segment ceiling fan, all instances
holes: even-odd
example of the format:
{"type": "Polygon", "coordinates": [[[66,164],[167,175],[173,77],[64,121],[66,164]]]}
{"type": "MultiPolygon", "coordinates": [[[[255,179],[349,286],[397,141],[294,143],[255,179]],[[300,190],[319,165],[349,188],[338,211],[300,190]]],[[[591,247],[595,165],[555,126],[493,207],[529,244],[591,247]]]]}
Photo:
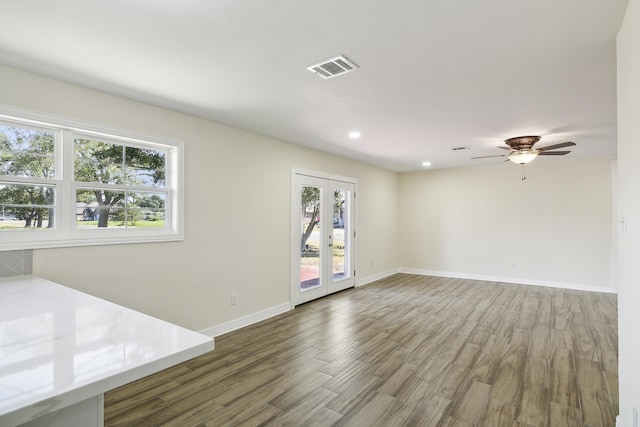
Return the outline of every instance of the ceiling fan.
{"type": "Polygon", "coordinates": [[[508,154],[486,156],[472,157],[472,159],[488,158],[493,157],[505,157],[510,161],[514,163],[523,165],[532,161],[539,155],[566,155],[571,151],[551,151],[561,148],[577,145],[570,141],[537,148],[532,147],[542,138],[539,136],[521,136],[507,139],[503,142],[509,147],[498,146],[499,149],[509,150],[508,154]]]}

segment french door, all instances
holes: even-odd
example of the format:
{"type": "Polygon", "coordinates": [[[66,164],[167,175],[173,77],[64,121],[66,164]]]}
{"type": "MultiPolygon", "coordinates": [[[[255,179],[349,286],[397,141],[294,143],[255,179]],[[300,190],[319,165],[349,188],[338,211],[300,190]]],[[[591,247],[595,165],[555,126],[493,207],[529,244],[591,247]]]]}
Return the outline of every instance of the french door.
{"type": "Polygon", "coordinates": [[[294,173],[292,191],[292,265],[291,272],[292,304],[297,305],[356,285],[354,264],[355,242],[354,217],[355,183],[352,182],[294,173]]]}

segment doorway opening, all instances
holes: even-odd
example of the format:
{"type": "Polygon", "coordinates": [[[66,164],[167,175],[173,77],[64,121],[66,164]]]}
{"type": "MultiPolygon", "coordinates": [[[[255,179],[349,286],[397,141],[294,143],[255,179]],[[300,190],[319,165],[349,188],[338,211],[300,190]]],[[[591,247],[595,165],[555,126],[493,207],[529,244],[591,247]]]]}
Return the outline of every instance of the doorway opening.
{"type": "Polygon", "coordinates": [[[315,173],[294,172],[292,179],[292,195],[291,300],[293,306],[351,287],[355,286],[355,265],[354,261],[355,247],[355,180],[343,177],[325,176],[315,173]]]}

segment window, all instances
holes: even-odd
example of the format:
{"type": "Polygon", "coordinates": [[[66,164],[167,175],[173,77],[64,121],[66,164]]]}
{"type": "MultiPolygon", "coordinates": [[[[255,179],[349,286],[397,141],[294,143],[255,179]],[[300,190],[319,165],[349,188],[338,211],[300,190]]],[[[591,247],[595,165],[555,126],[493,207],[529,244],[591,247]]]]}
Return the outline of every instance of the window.
{"type": "Polygon", "coordinates": [[[167,156],[166,150],[159,148],[132,147],[116,142],[106,142],[93,137],[74,135],[74,181],[76,185],[76,206],[78,210],[82,209],[83,220],[76,222],[77,228],[102,228],[111,227],[138,228],[142,227],[153,228],[162,228],[165,224],[165,211],[167,196],[165,181],[165,163],[167,156]]]}
{"type": "Polygon", "coordinates": [[[0,114],[0,250],[102,244],[182,240],[181,208],[182,204],[180,160],[182,144],[102,129],[90,125],[50,120],[27,113],[19,115],[0,114]]]}

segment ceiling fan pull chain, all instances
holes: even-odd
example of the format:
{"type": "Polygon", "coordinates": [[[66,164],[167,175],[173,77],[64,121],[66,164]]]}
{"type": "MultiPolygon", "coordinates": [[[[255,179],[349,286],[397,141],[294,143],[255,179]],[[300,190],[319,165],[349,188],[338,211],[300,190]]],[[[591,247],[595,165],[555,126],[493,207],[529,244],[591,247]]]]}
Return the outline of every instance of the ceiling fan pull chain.
{"type": "Polygon", "coordinates": [[[524,164],[522,164],[522,176],[521,180],[524,181],[526,180],[526,165],[524,164]]]}

